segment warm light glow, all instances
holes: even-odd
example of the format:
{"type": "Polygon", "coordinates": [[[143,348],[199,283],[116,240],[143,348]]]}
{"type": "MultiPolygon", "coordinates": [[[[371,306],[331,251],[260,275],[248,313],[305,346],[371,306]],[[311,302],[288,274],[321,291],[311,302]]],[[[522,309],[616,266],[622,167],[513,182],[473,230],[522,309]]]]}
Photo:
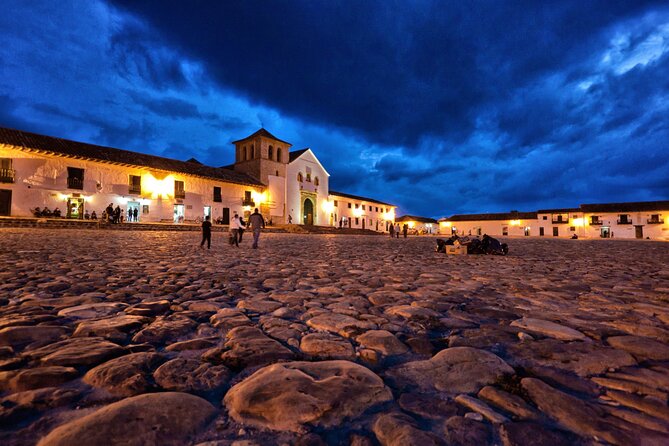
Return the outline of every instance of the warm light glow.
{"type": "Polygon", "coordinates": [[[440,222],[440,225],[447,227],[451,227],[452,226],[452,222],[440,222]]]}
{"type": "Polygon", "coordinates": [[[582,218],[576,218],[572,219],[572,226],[584,226],[584,219],[582,218]]]}
{"type": "Polygon", "coordinates": [[[171,174],[161,180],[156,178],[151,174],[147,174],[142,177],[142,189],[151,195],[152,198],[166,198],[170,195],[174,195],[174,178],[171,174]]]}
{"type": "Polygon", "coordinates": [[[383,220],[390,221],[394,221],[395,217],[395,214],[394,209],[389,210],[391,211],[385,212],[382,215],[383,220]]]}
{"type": "Polygon", "coordinates": [[[58,198],[60,201],[64,201],[68,199],[68,196],[64,194],[60,193],[58,193],[58,198]]]}
{"type": "Polygon", "coordinates": [[[267,192],[265,192],[259,193],[261,192],[252,191],[252,198],[255,204],[259,205],[266,202],[267,200],[267,192]]]}
{"type": "Polygon", "coordinates": [[[359,217],[363,215],[363,213],[362,209],[358,208],[354,209],[353,210],[353,214],[355,217],[359,217]]]}
{"type": "Polygon", "coordinates": [[[521,224],[521,220],[511,220],[510,223],[511,226],[520,226],[521,224]]]}
{"type": "Polygon", "coordinates": [[[411,221],[409,222],[408,223],[408,227],[410,228],[414,228],[415,226],[415,222],[411,221]]]}
{"type": "Polygon", "coordinates": [[[334,203],[330,201],[324,201],[322,204],[322,208],[324,212],[329,213],[333,212],[334,208],[334,203]]]}
{"type": "Polygon", "coordinates": [[[86,203],[91,203],[93,200],[93,196],[85,196],[83,197],[86,203]]]}

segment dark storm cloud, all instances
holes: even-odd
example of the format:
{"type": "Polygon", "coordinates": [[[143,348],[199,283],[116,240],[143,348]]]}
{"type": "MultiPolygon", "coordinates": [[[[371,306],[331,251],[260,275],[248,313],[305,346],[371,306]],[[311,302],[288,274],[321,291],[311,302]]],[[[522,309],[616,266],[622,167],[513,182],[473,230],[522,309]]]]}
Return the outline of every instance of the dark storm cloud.
{"type": "MultiPolygon", "coordinates": [[[[596,44],[603,43],[600,31],[614,22],[644,11],[648,2],[499,2],[367,2],[356,3],[316,1],[304,2],[273,2],[237,1],[220,3],[168,1],[156,9],[154,1],[119,1],[114,2],[143,16],[184,51],[203,59],[222,84],[232,86],[254,100],[307,120],[330,123],[358,130],[373,142],[414,145],[422,136],[448,133],[455,141],[463,138],[473,127],[478,111],[509,99],[515,88],[549,71],[580,60],[596,44]]],[[[530,144],[545,133],[545,128],[521,130],[520,140],[530,144]]]]}

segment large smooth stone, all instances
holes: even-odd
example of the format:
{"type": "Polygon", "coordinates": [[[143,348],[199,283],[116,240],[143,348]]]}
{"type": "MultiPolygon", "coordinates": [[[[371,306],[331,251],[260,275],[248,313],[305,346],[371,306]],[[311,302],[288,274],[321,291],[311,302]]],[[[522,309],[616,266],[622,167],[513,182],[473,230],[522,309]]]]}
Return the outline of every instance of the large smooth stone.
{"type": "Polygon", "coordinates": [[[228,350],[221,354],[221,358],[224,364],[234,369],[241,369],[246,367],[263,365],[282,360],[293,359],[294,355],[292,351],[277,341],[268,337],[260,330],[254,327],[240,326],[229,331],[227,335],[228,339],[224,346],[228,350]]]}
{"type": "Polygon", "coordinates": [[[588,338],[581,332],[566,326],[549,321],[538,319],[526,317],[513,321],[510,325],[530,332],[565,341],[585,340],[588,338]]]}
{"type": "Polygon", "coordinates": [[[356,356],[353,347],[347,339],[327,333],[310,333],[302,338],[300,344],[300,350],[306,354],[315,357],[326,359],[352,359],[356,356]]]}
{"type": "Polygon", "coordinates": [[[630,436],[606,421],[603,417],[607,416],[603,410],[580,399],[562,392],[535,378],[522,378],[521,385],[541,411],[573,432],[585,436],[596,436],[608,442],[615,444],[633,444],[634,440],[630,436]]]}
{"type": "Polygon", "coordinates": [[[159,317],[152,323],[134,335],[132,339],[133,343],[148,343],[158,345],[174,341],[195,329],[197,323],[191,319],[180,315],[174,315],[166,317],[159,317]]]}
{"type": "Polygon", "coordinates": [[[47,367],[32,368],[19,371],[12,377],[8,384],[9,388],[14,391],[23,391],[47,387],[57,386],[73,379],[78,376],[77,370],[71,367],[53,366],[47,367]]]}
{"type": "Polygon", "coordinates": [[[357,337],[356,340],[361,346],[374,350],[386,356],[400,355],[408,352],[409,351],[408,347],[404,344],[391,333],[385,330],[370,330],[357,337]]]}
{"type": "Polygon", "coordinates": [[[106,339],[119,340],[127,338],[127,334],[140,328],[148,321],[148,318],[139,316],[123,315],[114,317],[96,320],[86,320],[78,324],[72,337],[102,337],[106,339]]]}
{"type": "Polygon", "coordinates": [[[263,368],[232,388],[225,396],[224,401],[232,417],[239,422],[276,430],[299,431],[305,425],[309,425],[327,428],[339,425],[345,419],[355,418],[372,406],[392,399],[392,394],[379,377],[367,368],[348,361],[338,360],[311,363],[307,362],[293,362],[274,364],[263,368]]]}
{"type": "Polygon", "coordinates": [[[153,374],[155,380],[158,385],[167,390],[180,391],[192,393],[204,393],[222,388],[228,383],[231,375],[230,371],[223,365],[214,365],[194,359],[177,358],[167,362],[159,367],[153,374]]]}
{"type": "Polygon", "coordinates": [[[127,351],[116,344],[97,338],[71,338],[29,352],[30,356],[36,356],[41,357],[41,362],[46,365],[71,366],[71,367],[86,366],[93,366],[115,357],[123,355],[127,351]]]}
{"type": "Polygon", "coordinates": [[[131,396],[151,391],[154,387],[151,381],[151,376],[154,370],[164,359],[160,354],[154,353],[145,353],[143,352],[130,354],[113,359],[98,366],[92,369],[84,376],[83,381],[92,386],[103,388],[115,396],[131,396]]]}
{"type": "Polygon", "coordinates": [[[400,413],[391,413],[378,416],[373,425],[373,430],[379,443],[383,446],[429,446],[433,445],[435,446],[444,444],[437,437],[416,427],[411,417],[400,413]]]}
{"type": "Polygon", "coordinates": [[[418,320],[431,319],[440,317],[439,313],[431,309],[417,306],[408,305],[392,306],[384,311],[386,314],[398,316],[410,320],[418,320]]]}
{"type": "Polygon", "coordinates": [[[307,321],[307,325],[316,330],[327,331],[339,334],[345,337],[351,337],[352,334],[359,332],[377,328],[376,324],[366,321],[359,320],[347,315],[336,313],[325,313],[312,318],[307,321]]]}
{"type": "Polygon", "coordinates": [[[67,328],[58,326],[13,326],[0,329],[0,346],[21,346],[35,342],[44,342],[55,341],[59,339],[68,332],[67,328]]]}
{"type": "Polygon", "coordinates": [[[76,446],[118,445],[129,446],[160,445],[176,445],[189,444],[193,436],[206,425],[217,411],[212,405],[202,398],[184,393],[168,392],[140,395],[122,400],[104,407],[91,414],[57,427],[38,443],[39,446],[76,446]]]}
{"type": "Polygon", "coordinates": [[[400,387],[416,387],[423,391],[430,391],[434,390],[452,393],[472,393],[477,392],[483,387],[491,384],[503,377],[514,373],[514,369],[503,360],[492,353],[486,351],[468,347],[453,347],[441,351],[429,360],[409,362],[389,370],[386,375],[400,387]]]}
{"type": "Polygon", "coordinates": [[[640,361],[647,360],[665,361],[669,360],[669,345],[652,339],[636,336],[617,336],[607,338],[607,343],[617,349],[625,351],[631,354],[640,361]]]}
{"type": "Polygon", "coordinates": [[[127,305],[115,302],[103,302],[99,303],[93,303],[80,305],[63,309],[58,312],[58,316],[80,319],[89,319],[105,317],[122,311],[127,305]]]}

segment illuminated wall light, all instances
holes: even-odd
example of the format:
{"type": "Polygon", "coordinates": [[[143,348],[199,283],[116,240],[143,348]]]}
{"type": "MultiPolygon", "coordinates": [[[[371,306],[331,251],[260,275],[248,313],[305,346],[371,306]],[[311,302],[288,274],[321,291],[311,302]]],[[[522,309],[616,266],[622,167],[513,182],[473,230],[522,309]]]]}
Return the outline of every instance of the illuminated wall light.
{"type": "Polygon", "coordinates": [[[333,212],[334,208],[334,203],[330,201],[324,201],[322,204],[322,208],[324,212],[329,213],[333,212]]]}
{"type": "Polygon", "coordinates": [[[576,218],[572,219],[572,226],[584,226],[584,219],[582,218],[576,218]]]}
{"type": "Polygon", "coordinates": [[[452,222],[440,222],[440,226],[441,225],[445,227],[450,227],[452,226],[452,222]]]}
{"type": "Polygon", "coordinates": [[[511,220],[510,223],[511,226],[520,226],[521,224],[521,220],[511,220]]]}
{"type": "Polygon", "coordinates": [[[415,226],[415,222],[411,221],[409,222],[408,223],[408,227],[410,228],[414,228],[415,226]]]}
{"type": "Polygon", "coordinates": [[[150,194],[152,198],[166,198],[174,194],[174,178],[171,174],[161,180],[156,178],[151,174],[147,174],[142,177],[142,188],[150,194]]]}
{"type": "Polygon", "coordinates": [[[256,205],[267,202],[267,192],[263,192],[261,193],[256,191],[252,191],[252,199],[256,205]]]}

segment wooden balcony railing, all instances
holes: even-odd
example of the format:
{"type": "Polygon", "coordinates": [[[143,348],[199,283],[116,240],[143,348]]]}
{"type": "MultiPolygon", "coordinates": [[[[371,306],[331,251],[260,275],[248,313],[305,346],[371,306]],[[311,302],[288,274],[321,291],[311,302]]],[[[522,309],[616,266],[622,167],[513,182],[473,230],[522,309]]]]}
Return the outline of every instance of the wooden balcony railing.
{"type": "Polygon", "coordinates": [[[0,183],[14,183],[15,181],[15,170],[13,169],[0,169],[0,183]]]}
{"type": "Polygon", "coordinates": [[[68,177],[67,182],[69,190],[70,189],[76,189],[83,190],[84,182],[82,178],[72,177],[68,177]]]}

